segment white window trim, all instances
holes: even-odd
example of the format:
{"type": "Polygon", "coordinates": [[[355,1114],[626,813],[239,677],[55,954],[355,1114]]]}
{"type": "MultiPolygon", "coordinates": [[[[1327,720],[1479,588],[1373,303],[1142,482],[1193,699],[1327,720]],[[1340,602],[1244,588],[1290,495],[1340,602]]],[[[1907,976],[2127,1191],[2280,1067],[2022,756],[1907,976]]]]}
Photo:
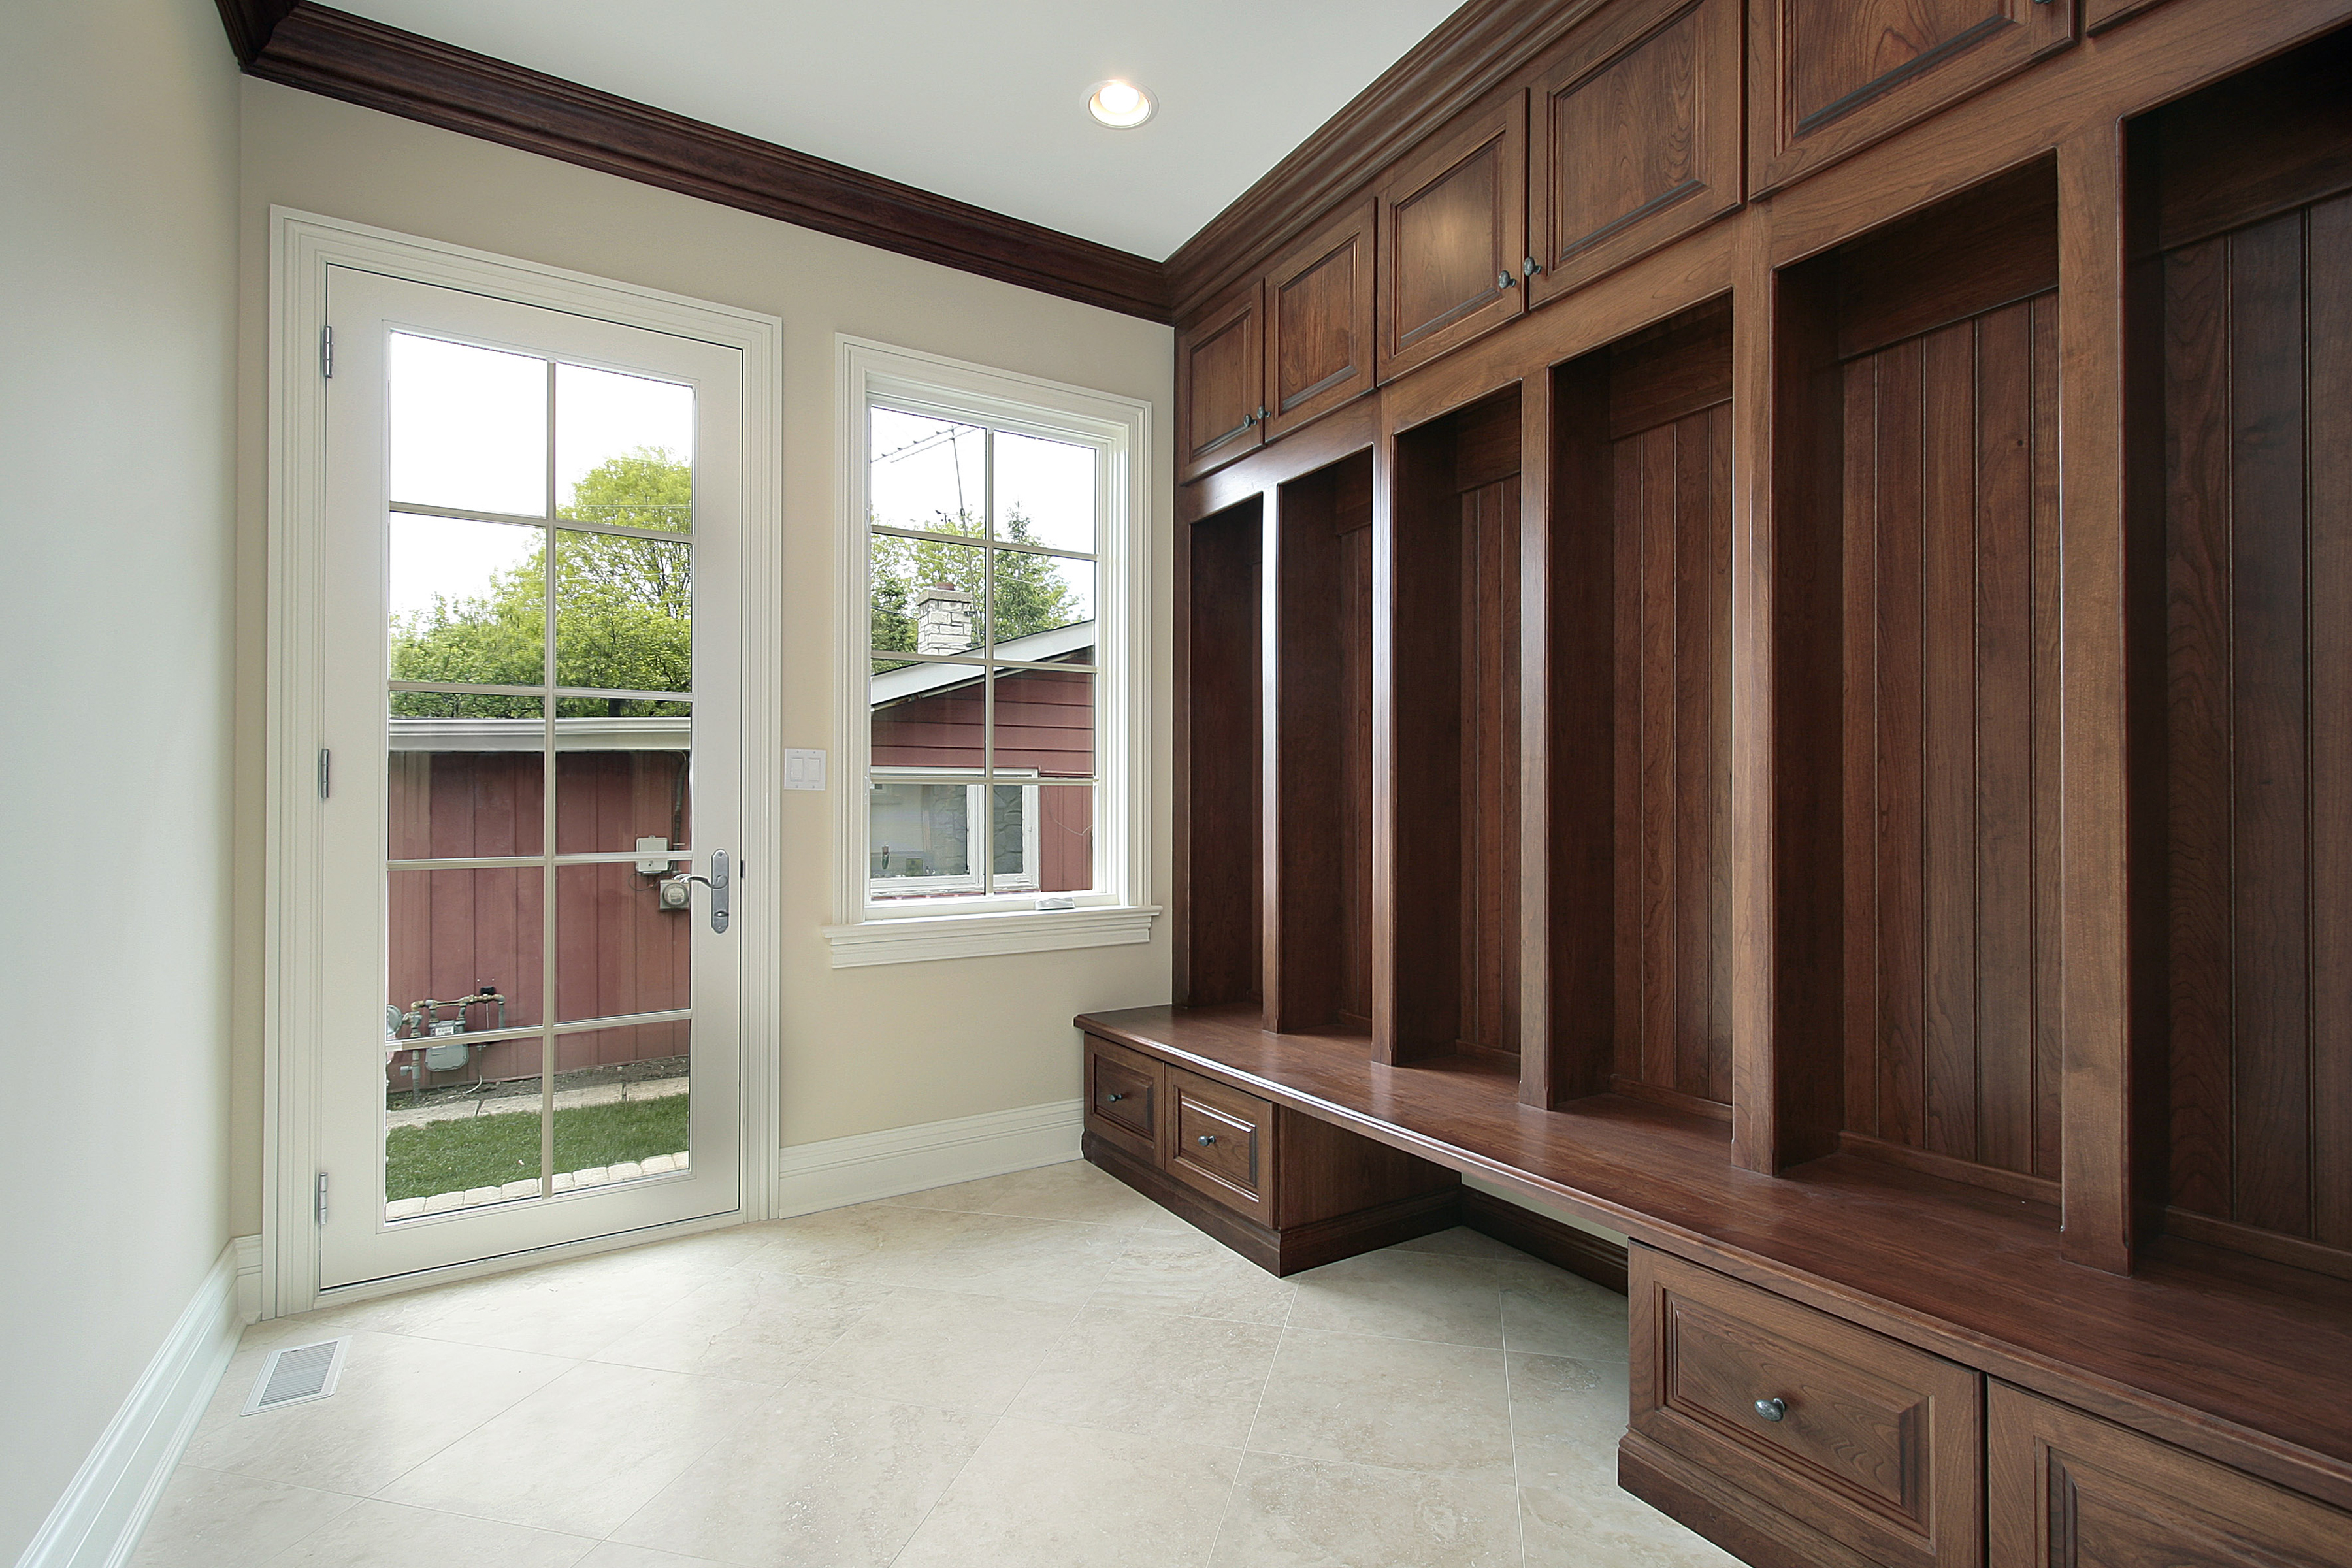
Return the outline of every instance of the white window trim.
{"type": "MultiPolygon", "coordinates": [[[[1011,881],[1027,886],[1015,888],[1016,894],[1034,895],[1040,848],[1038,786],[1033,782],[1023,786],[1024,799],[1022,871],[1013,874],[1011,881]]],[[[940,901],[923,897],[926,892],[966,886],[976,880],[970,875],[891,879],[907,890],[907,908],[936,908],[940,901]]],[[[965,784],[967,823],[981,822],[993,826],[984,796],[987,785],[972,784],[965,784]]],[[[893,768],[890,778],[921,785],[927,773],[961,776],[957,769],[893,768]]],[[[999,770],[994,776],[1006,785],[1037,778],[1035,771],[999,770]]],[[[992,835],[982,838],[983,852],[993,854],[992,835]]],[[[873,900],[887,908],[891,900],[873,900]]],[[[1006,880],[1001,872],[995,880],[1006,880]]]]}
{"type": "Polygon", "coordinates": [[[842,760],[835,799],[835,923],[824,928],[835,968],[1144,942],[1160,909],[1150,903],[1150,408],[1145,402],[843,335],[837,338],[839,539],[837,754],[842,760]],[[868,900],[869,847],[866,789],[870,763],[867,405],[877,395],[1030,426],[1043,436],[1080,431],[1107,447],[1097,555],[1097,852],[1101,886],[1068,910],[1007,909],[1002,896],[977,909],[909,910],[903,913],[868,900]]]}

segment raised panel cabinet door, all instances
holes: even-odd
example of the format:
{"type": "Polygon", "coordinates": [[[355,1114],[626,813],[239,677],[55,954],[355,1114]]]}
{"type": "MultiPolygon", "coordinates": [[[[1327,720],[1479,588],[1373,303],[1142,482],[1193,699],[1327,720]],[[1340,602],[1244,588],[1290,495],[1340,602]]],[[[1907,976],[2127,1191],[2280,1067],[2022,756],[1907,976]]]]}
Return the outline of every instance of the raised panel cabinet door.
{"type": "Polygon", "coordinates": [[[1739,0],[1646,0],[1641,4],[1607,8],[1561,41],[1535,91],[1531,106],[1531,251],[1543,269],[1528,280],[1530,307],[1581,286],[1738,206],[1741,198],[1741,10],[1739,0]]]}
{"type": "Polygon", "coordinates": [[[1981,1554],[1982,1458],[1978,1373],[1654,1249],[1635,1247],[1632,1258],[1633,1432],[1873,1562],[1896,1568],[1974,1568],[1981,1554]]]}
{"type": "Polygon", "coordinates": [[[1212,302],[1178,337],[1180,482],[1192,480],[1237,458],[1262,444],[1265,415],[1261,341],[1262,306],[1260,281],[1254,278],[1212,302]]]}
{"type": "Polygon", "coordinates": [[[1384,381],[1423,363],[1512,319],[1524,308],[1523,269],[1527,258],[1526,94],[1519,91],[1487,110],[1463,115],[1391,169],[1379,194],[1379,376],[1384,381]]]}
{"type": "Polygon", "coordinates": [[[1750,193],[1759,195],[1834,162],[1932,112],[1984,89],[2074,41],[2079,0],[1761,0],[1752,7],[1749,29],[1750,193]]]}
{"type": "Polygon", "coordinates": [[[2087,1415],[1995,1381],[1989,1389],[1989,1568],[2338,1568],[2352,1558],[2352,1515],[2087,1415]]]}
{"type": "Polygon", "coordinates": [[[1265,439],[1275,440],[1374,386],[1374,242],[1377,205],[1369,200],[1318,231],[1279,260],[1265,277],[1266,412],[1265,439]]]}
{"type": "Polygon", "coordinates": [[[1158,1129],[1166,1068],[1154,1059],[1090,1035],[1086,1037],[1087,1128],[1091,1131],[1140,1159],[1157,1163],[1160,1139],[1158,1129]]]}
{"type": "Polygon", "coordinates": [[[1276,1175],[1272,1167],[1274,1108],[1270,1103],[1173,1066],[1169,1070],[1171,1132],[1166,1164],[1170,1173],[1217,1203],[1261,1225],[1270,1225],[1275,1212],[1276,1175]]]}

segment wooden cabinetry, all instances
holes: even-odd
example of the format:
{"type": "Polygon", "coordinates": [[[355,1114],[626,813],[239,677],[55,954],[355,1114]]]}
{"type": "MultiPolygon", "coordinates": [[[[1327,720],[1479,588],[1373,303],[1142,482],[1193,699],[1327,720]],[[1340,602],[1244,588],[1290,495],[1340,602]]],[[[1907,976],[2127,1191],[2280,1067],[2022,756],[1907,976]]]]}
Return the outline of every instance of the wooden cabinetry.
{"type": "Polygon", "coordinates": [[[2077,0],[1753,0],[1749,19],[1750,188],[1759,195],[1834,162],[2014,73],[2074,41],[2077,0]]]}
{"type": "Polygon", "coordinates": [[[1990,1536],[1989,1568],[2336,1568],[2352,1556],[2352,1515],[2019,1389],[1994,1382],[1988,1397],[1990,1536]]]}
{"type": "Polygon", "coordinates": [[[1178,397],[1181,416],[1178,460],[1180,480],[1192,480],[1241,457],[1263,443],[1266,411],[1263,400],[1263,290],[1255,277],[1207,306],[1193,323],[1179,331],[1177,348],[1178,397]]]}
{"type": "Polygon", "coordinates": [[[1527,238],[1527,100],[1523,91],[1458,121],[1386,175],[1378,194],[1380,273],[1378,323],[1380,376],[1384,382],[1507,322],[1523,309],[1527,238]]]}
{"type": "Polygon", "coordinates": [[[1530,253],[1543,268],[1527,283],[1531,306],[1570,291],[1738,205],[1742,188],[1740,103],[1741,10],[1738,0],[1653,0],[1605,8],[1573,32],[1546,65],[1533,90],[1530,159],[1530,253]]]}
{"type": "Polygon", "coordinates": [[[1374,237],[1377,209],[1368,201],[1318,229],[1274,264],[1263,280],[1265,307],[1265,437],[1282,437],[1372,388],[1374,376],[1374,237]]]}

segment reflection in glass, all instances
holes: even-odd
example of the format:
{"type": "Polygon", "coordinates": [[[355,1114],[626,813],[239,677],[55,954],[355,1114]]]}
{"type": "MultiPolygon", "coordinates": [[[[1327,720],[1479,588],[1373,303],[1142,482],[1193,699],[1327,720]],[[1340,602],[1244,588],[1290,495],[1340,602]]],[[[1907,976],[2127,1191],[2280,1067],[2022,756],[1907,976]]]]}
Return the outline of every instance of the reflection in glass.
{"type": "Polygon", "coordinates": [[[394,1081],[385,1110],[385,1218],[394,1221],[540,1197],[542,1192],[541,1040],[536,1037],[478,1047],[452,1038],[394,1056],[394,1064],[412,1058],[474,1060],[432,1076],[444,1082],[417,1093],[394,1081]]]}
{"type": "Polygon", "coordinates": [[[563,1033],[555,1037],[558,1064],[553,1126],[553,1190],[561,1192],[687,1169],[690,1146],[690,1024],[679,1021],[563,1033]]]}
{"type": "Polygon", "coordinates": [[[691,690],[692,547],[688,542],[612,536],[559,529],[556,682],[563,686],[674,692],[691,690]]]}
{"type": "Polygon", "coordinates": [[[396,679],[474,684],[533,686],[544,679],[544,529],[394,512],[388,519],[389,673],[396,679]]]}
{"type": "Polygon", "coordinates": [[[1094,676],[1084,671],[1051,668],[998,670],[994,675],[994,766],[1001,772],[1015,772],[1045,778],[1087,779],[1094,773],[1094,676]]]}
{"type": "Polygon", "coordinates": [[[1027,869],[1034,890],[1043,893],[1091,891],[1095,885],[1095,785],[1044,785],[1020,789],[1024,852],[1029,857],[1027,869]]]}
{"type": "Polygon", "coordinates": [[[1096,567],[1092,563],[1007,550],[995,552],[993,622],[998,657],[1010,659],[1036,659],[1066,656],[1079,662],[1094,662],[1092,637],[1074,646],[1072,637],[1051,635],[1094,623],[1096,567]]]}
{"type": "Polygon", "coordinates": [[[1096,549],[1097,452],[1093,447],[999,431],[994,440],[993,476],[998,539],[1009,542],[1041,544],[1055,549],[1091,552],[1096,549]]]}
{"type": "Polygon", "coordinates": [[[562,718],[557,722],[556,804],[558,854],[582,854],[638,850],[646,855],[641,868],[660,873],[662,856],[684,849],[688,841],[691,718],[679,716],[562,718]]]}
{"type": "Polygon", "coordinates": [[[685,1008],[689,1005],[690,941],[695,919],[707,911],[707,900],[698,893],[690,909],[663,909],[659,886],[668,872],[643,872],[634,861],[560,866],[556,869],[557,1021],[565,1022],[685,1008]]]}
{"type": "Polygon", "coordinates": [[[953,534],[978,535],[985,531],[987,505],[987,431],[982,427],[935,417],[877,408],[870,412],[869,508],[875,524],[953,534]]]}
{"type": "Polygon", "coordinates": [[[974,664],[924,662],[892,666],[887,660],[877,660],[869,683],[871,761],[877,770],[911,768],[976,772],[985,765],[983,668],[974,664]]]}
{"type": "Polygon", "coordinates": [[[980,547],[877,533],[870,536],[870,637],[876,653],[904,652],[954,654],[979,649],[985,638],[985,576],[989,552],[980,547]]]}
{"type": "Polygon", "coordinates": [[[389,343],[390,499],[394,501],[535,517],[547,515],[547,363],[540,358],[394,331],[389,343]]]}
{"type": "MultiPolygon", "coordinates": [[[[508,868],[393,869],[387,873],[388,965],[386,994],[388,1030],[403,1041],[538,1025],[541,1022],[542,871],[531,867],[508,868]]],[[[478,1077],[480,1063],[463,1064],[478,1077]]],[[[537,1057],[530,1057],[528,1069],[537,1071],[537,1057]]]]}
{"type": "MultiPolygon", "coordinates": [[[[543,839],[543,721],[540,717],[417,718],[395,714],[390,721],[386,782],[387,857],[394,859],[464,858],[538,855],[543,839]]],[[[439,698],[444,694],[394,694],[439,698]]]]}
{"type": "Polygon", "coordinates": [[[600,524],[682,532],[691,531],[694,395],[689,386],[646,377],[562,363],[556,369],[556,467],[562,517],[600,524]]]}
{"type": "Polygon", "coordinates": [[[971,857],[971,821],[982,786],[899,778],[875,780],[869,790],[869,853],[872,896],[877,899],[968,896],[980,890],[980,877],[971,857]]]}

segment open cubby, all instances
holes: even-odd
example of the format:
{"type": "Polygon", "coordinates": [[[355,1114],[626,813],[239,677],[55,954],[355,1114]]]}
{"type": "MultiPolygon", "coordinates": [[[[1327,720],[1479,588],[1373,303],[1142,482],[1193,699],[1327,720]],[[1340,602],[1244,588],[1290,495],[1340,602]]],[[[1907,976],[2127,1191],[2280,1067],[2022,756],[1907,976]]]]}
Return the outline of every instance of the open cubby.
{"type": "Polygon", "coordinates": [[[1292,1032],[1332,1028],[1368,1035],[1372,1009],[1371,737],[1372,642],[1371,453],[1366,449],[1281,486],[1276,491],[1273,780],[1276,836],[1266,1015],[1267,1027],[1292,1032]]]}
{"type": "Polygon", "coordinates": [[[1548,629],[1549,1002],[1548,1099],[1554,1104],[1611,1090],[1726,1118],[1731,1095],[1729,879],[1731,319],[1727,300],[1684,313],[1559,367],[1553,374],[1554,416],[1548,629]]]}
{"type": "Polygon", "coordinates": [[[2131,493],[2139,683],[2135,707],[2135,860],[2146,863],[2137,1028],[2163,1101],[2137,1127],[2155,1227],[2352,1278],[2352,34],[2336,34],[2164,108],[2130,127],[2133,366],[2126,417],[2142,481],[2131,493]]]}
{"type": "Polygon", "coordinates": [[[1776,605],[1788,709],[1805,746],[1782,755],[1813,850],[1781,872],[1795,882],[1777,979],[1792,994],[1776,1029],[1776,1072],[1795,1093],[1782,1109],[1783,1163],[1842,1149],[2036,1198],[2054,1198],[2060,1170],[2058,677],[2057,195],[2054,163],[2032,163],[1783,274],[1783,457],[1777,503],[1790,552],[1776,605]]]}
{"type": "Polygon", "coordinates": [[[1390,759],[1392,879],[1381,893],[1391,945],[1394,1010],[1391,1028],[1375,1032],[1375,1047],[1394,1063],[1465,1053],[1517,1053],[1519,1040],[1519,398],[1517,388],[1402,434],[1396,443],[1389,621],[1392,752],[1390,759]]]}
{"type": "Polygon", "coordinates": [[[1261,874],[1260,661],[1261,500],[1255,497],[1193,523],[1189,538],[1187,809],[1183,816],[1187,875],[1185,973],[1179,980],[1179,994],[1202,1005],[1249,1000],[1259,996],[1262,970],[1258,908],[1261,874]]]}

